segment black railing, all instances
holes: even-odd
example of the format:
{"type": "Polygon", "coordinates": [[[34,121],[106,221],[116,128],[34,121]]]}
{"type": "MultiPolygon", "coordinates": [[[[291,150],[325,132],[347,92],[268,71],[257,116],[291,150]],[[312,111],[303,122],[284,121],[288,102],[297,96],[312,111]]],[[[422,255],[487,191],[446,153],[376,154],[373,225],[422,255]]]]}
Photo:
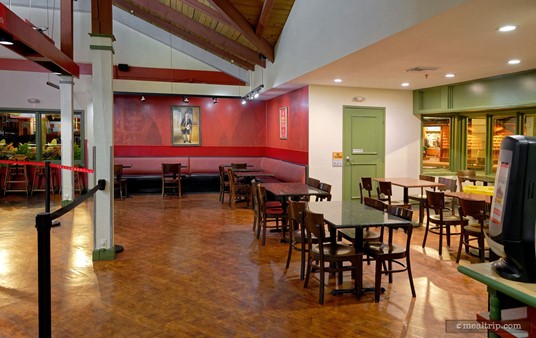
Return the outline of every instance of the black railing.
{"type": "Polygon", "coordinates": [[[51,337],[51,266],[50,243],[50,231],[54,220],[74,209],[79,205],[93,196],[99,190],[104,190],[106,184],[105,180],[99,180],[97,185],[85,194],[78,197],[71,203],[50,214],[50,192],[49,188],[50,170],[49,162],[45,163],[46,187],[45,212],[39,213],[36,217],[36,225],[38,237],[38,305],[39,327],[39,337],[51,337]]]}

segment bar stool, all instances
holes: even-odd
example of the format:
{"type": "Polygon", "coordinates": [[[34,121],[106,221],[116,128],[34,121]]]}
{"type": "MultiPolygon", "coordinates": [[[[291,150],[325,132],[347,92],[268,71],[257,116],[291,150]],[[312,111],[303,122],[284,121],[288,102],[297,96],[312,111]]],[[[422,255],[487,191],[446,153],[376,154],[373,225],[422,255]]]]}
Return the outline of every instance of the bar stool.
{"type": "Polygon", "coordinates": [[[29,196],[29,185],[27,173],[27,165],[15,163],[16,164],[8,163],[7,165],[5,177],[4,182],[4,197],[7,192],[24,192],[29,196]]]}
{"type": "MultiPolygon", "coordinates": [[[[46,174],[45,169],[46,168],[38,166],[40,167],[36,167],[34,173],[32,181],[31,190],[30,195],[31,193],[32,196],[33,192],[40,191],[45,191],[46,187],[46,174]]],[[[50,191],[53,195],[55,191],[55,181],[53,173],[53,169],[51,169],[50,182],[50,191]]]]}

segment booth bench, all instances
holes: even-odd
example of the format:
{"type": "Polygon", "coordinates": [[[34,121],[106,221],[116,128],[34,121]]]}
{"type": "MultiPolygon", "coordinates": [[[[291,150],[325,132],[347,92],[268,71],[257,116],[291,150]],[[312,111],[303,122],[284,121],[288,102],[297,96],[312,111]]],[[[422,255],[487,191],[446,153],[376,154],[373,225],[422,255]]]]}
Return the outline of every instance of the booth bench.
{"type": "Polygon", "coordinates": [[[161,191],[161,163],[181,163],[181,175],[183,192],[214,192],[219,191],[219,165],[229,166],[233,163],[246,163],[253,169],[260,169],[274,174],[274,176],[262,179],[271,182],[296,182],[305,183],[308,175],[307,166],[267,157],[115,157],[114,164],[122,164],[128,167],[123,169],[123,176],[129,180],[129,192],[137,193],[156,193],[161,191]]]}

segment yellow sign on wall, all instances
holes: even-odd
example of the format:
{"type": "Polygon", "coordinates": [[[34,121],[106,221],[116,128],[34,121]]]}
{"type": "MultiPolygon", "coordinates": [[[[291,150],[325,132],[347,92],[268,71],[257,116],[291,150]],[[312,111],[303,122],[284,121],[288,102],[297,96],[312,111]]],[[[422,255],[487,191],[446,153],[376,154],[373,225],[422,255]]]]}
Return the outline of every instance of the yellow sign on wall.
{"type": "Polygon", "coordinates": [[[343,153],[341,152],[333,152],[332,155],[332,166],[335,167],[342,167],[343,159],[343,153]]]}

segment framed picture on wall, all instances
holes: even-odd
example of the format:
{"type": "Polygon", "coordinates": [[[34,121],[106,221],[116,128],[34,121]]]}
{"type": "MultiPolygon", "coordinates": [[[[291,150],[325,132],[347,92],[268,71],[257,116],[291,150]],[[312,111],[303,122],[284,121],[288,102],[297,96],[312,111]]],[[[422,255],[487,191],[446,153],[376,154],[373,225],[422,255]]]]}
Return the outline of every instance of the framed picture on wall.
{"type": "Polygon", "coordinates": [[[171,106],[172,145],[177,146],[199,146],[201,143],[201,124],[200,107],[196,106],[171,106]]]}
{"type": "Polygon", "coordinates": [[[283,107],[279,109],[279,123],[280,135],[280,139],[286,140],[288,137],[288,109],[287,107],[283,107]]]}

